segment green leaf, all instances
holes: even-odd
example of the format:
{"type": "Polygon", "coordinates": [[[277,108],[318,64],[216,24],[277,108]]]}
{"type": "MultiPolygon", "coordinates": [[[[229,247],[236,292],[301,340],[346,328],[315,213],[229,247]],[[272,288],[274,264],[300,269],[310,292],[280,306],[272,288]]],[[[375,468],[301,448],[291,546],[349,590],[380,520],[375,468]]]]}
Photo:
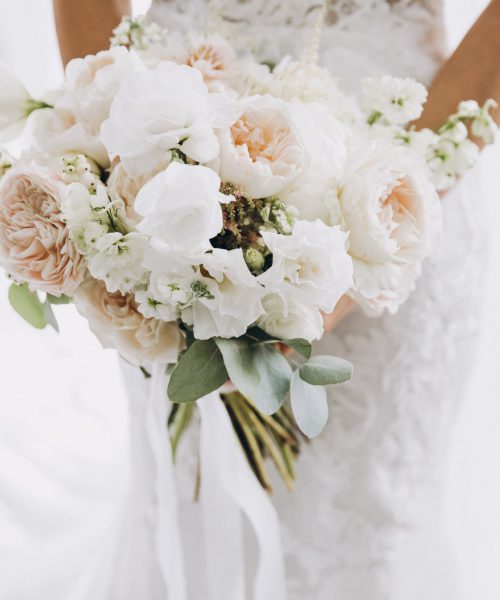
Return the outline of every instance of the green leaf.
{"type": "Polygon", "coordinates": [[[44,314],[47,324],[51,325],[57,333],[58,331],[59,333],[59,327],[55,316],[50,303],[47,300],[43,305],[44,314]]]}
{"type": "Polygon", "coordinates": [[[34,327],[41,330],[47,326],[46,312],[44,306],[40,301],[37,293],[30,291],[27,284],[18,285],[13,283],[9,289],[8,296],[10,303],[16,312],[25,320],[34,327]]]}
{"type": "Polygon", "coordinates": [[[256,347],[252,345],[250,341],[245,338],[231,339],[219,338],[215,338],[215,342],[220,350],[230,379],[242,394],[254,400],[258,393],[260,382],[260,376],[255,363],[255,353],[256,347]]]}
{"type": "Polygon", "coordinates": [[[177,403],[182,403],[196,401],[223,385],[229,378],[221,353],[215,342],[211,340],[196,340],[182,356],[172,374],[168,386],[168,396],[171,401],[177,403]]]}
{"type": "Polygon", "coordinates": [[[299,367],[300,376],[303,381],[313,385],[320,385],[337,384],[351,379],[353,370],[352,364],[348,361],[341,358],[326,355],[324,356],[318,356],[314,357],[304,364],[299,367]]]}
{"type": "Polygon", "coordinates": [[[291,348],[304,357],[308,359],[311,357],[312,347],[311,343],[304,339],[298,338],[290,340],[285,340],[281,343],[291,348]]]}
{"type": "Polygon", "coordinates": [[[292,373],[292,369],[284,356],[278,351],[266,345],[259,345],[255,350],[255,362],[260,378],[260,380],[257,397],[252,398],[259,409],[266,414],[272,414],[278,411],[282,405],[290,388],[292,373]]]}
{"type": "Polygon", "coordinates": [[[51,304],[56,305],[60,305],[69,304],[72,302],[72,298],[69,297],[63,294],[60,296],[55,296],[51,294],[47,294],[47,301],[51,304]]]}
{"type": "Polygon", "coordinates": [[[326,389],[321,386],[311,385],[301,379],[299,371],[295,371],[292,378],[291,387],[291,404],[294,416],[297,423],[302,432],[309,437],[316,437],[323,429],[328,419],[328,407],[326,389]]]}

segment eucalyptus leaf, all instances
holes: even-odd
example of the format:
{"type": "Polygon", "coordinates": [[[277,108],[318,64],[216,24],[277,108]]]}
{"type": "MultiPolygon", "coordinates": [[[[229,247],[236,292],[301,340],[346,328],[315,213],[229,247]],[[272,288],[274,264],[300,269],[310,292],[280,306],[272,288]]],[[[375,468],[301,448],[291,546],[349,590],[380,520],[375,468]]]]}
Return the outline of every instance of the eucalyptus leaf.
{"type": "Polygon", "coordinates": [[[352,378],[353,367],[351,363],[344,359],[332,356],[325,355],[314,357],[299,367],[300,376],[304,382],[314,385],[324,385],[341,383],[352,378]]]}
{"type": "Polygon", "coordinates": [[[301,379],[299,371],[295,371],[292,378],[291,385],[291,404],[294,416],[298,426],[304,434],[311,438],[320,434],[323,429],[328,419],[328,407],[326,390],[323,386],[311,385],[301,379]]]}
{"type": "Polygon", "coordinates": [[[27,284],[18,285],[13,283],[9,289],[8,296],[10,303],[16,312],[25,320],[34,327],[41,330],[47,326],[46,312],[43,304],[40,300],[37,293],[30,291],[27,284]]]}
{"type": "Polygon", "coordinates": [[[284,356],[275,349],[265,345],[259,345],[255,350],[255,364],[260,377],[259,386],[257,396],[252,398],[259,409],[266,414],[272,414],[278,411],[283,403],[290,388],[292,373],[292,369],[284,356]]]}
{"type": "Polygon", "coordinates": [[[43,305],[44,314],[47,324],[52,326],[56,332],[59,332],[59,327],[55,316],[50,303],[47,300],[43,305]]]}
{"type": "Polygon", "coordinates": [[[285,340],[281,343],[291,348],[295,351],[300,354],[304,357],[308,359],[311,357],[312,347],[311,343],[304,339],[298,338],[290,340],[285,340]]]}
{"type": "Polygon", "coordinates": [[[256,402],[260,384],[260,376],[255,363],[255,354],[256,346],[253,346],[249,340],[245,338],[231,339],[219,338],[215,338],[215,342],[220,350],[222,354],[227,371],[231,380],[241,393],[256,402]]]}
{"type": "Polygon", "coordinates": [[[51,294],[47,294],[47,301],[51,304],[56,305],[60,305],[69,304],[72,302],[72,298],[69,297],[63,294],[60,296],[55,296],[51,294]]]}
{"type": "Polygon", "coordinates": [[[182,356],[172,374],[168,386],[168,398],[175,403],[182,403],[196,401],[223,385],[229,379],[222,355],[214,340],[196,340],[182,356]]]}

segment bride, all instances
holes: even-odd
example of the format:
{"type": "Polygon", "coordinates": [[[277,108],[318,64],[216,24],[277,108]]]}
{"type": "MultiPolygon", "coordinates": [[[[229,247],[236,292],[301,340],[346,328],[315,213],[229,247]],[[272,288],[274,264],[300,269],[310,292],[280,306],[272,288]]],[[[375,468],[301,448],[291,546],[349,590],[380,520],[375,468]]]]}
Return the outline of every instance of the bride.
{"type": "MultiPolygon", "coordinates": [[[[459,599],[442,519],[443,481],[450,435],[462,401],[479,333],[478,305],[480,301],[487,240],[494,229],[485,216],[479,168],[444,197],[445,235],[439,254],[427,263],[414,295],[396,314],[372,320],[344,301],[341,311],[325,319],[329,334],[318,344],[320,352],[347,357],[356,367],[355,379],[335,389],[330,398],[330,418],[325,433],[304,448],[298,467],[297,490],[291,494],[278,488],[272,498],[280,517],[285,552],[288,600],[418,600],[459,599]]],[[[489,58],[500,54],[500,0],[493,0],[449,60],[446,55],[445,0],[331,0],[327,6],[319,61],[333,70],[345,86],[354,90],[361,77],[378,72],[413,77],[431,86],[429,100],[419,126],[438,127],[463,98],[500,98],[500,68],[489,58]]],[[[203,0],[155,0],[150,17],[173,30],[201,26],[215,13],[224,21],[227,35],[252,49],[263,60],[275,62],[287,53],[300,57],[323,5],[319,0],[221,0],[217,3],[203,0]]],[[[73,3],[54,1],[62,55],[65,60],[106,47],[110,29],[128,8],[126,1],[73,3]]],[[[115,598],[165,599],[154,556],[146,552],[147,542],[134,541],[145,550],[134,555],[147,564],[141,589],[124,591],[115,598]]],[[[192,582],[192,599],[208,597],[201,580],[192,582]]],[[[188,506],[193,501],[187,496],[180,505],[188,506]]],[[[181,460],[177,469],[191,470],[181,460]]],[[[141,568],[132,561],[127,569],[141,568]]],[[[191,564],[188,539],[186,557],[191,564]]]]}

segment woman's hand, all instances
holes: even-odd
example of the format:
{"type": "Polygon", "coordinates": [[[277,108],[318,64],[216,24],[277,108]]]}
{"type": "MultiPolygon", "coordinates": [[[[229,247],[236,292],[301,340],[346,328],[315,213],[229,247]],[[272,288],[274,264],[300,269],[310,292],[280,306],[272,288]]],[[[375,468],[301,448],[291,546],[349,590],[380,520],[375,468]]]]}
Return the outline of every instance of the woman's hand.
{"type": "Polygon", "coordinates": [[[64,66],[72,59],[86,56],[108,48],[113,29],[118,25],[123,16],[131,14],[131,0],[53,0],[54,15],[61,56],[64,66]]]}

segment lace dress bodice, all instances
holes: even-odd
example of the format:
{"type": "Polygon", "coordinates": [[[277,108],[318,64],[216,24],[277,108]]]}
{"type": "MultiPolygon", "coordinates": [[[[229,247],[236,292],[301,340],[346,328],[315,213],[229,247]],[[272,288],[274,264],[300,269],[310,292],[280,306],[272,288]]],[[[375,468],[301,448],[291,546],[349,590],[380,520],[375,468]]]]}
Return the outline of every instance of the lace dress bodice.
{"type": "MultiPolygon", "coordinates": [[[[334,388],[330,395],[330,419],[325,433],[305,447],[299,465],[297,490],[292,494],[278,489],[273,498],[281,518],[286,551],[289,600],[427,600],[459,597],[446,563],[445,537],[442,532],[440,506],[447,444],[454,419],[466,387],[466,374],[473,357],[478,328],[476,308],[481,292],[482,266],[486,250],[486,211],[477,209],[482,203],[477,169],[448,194],[445,201],[445,236],[439,253],[426,264],[415,293],[396,315],[372,320],[357,311],[318,344],[316,351],[346,357],[356,366],[353,381],[334,388]]],[[[442,0],[332,0],[327,11],[319,61],[333,70],[347,88],[355,89],[362,76],[380,72],[414,77],[429,84],[445,57],[446,45],[443,24],[444,7],[442,0]]],[[[267,60],[277,60],[286,53],[300,57],[322,4],[315,0],[220,0],[217,5],[229,35],[267,60]]],[[[174,30],[202,26],[209,16],[209,3],[202,0],[166,0],[154,4],[151,17],[174,30]]]]}

